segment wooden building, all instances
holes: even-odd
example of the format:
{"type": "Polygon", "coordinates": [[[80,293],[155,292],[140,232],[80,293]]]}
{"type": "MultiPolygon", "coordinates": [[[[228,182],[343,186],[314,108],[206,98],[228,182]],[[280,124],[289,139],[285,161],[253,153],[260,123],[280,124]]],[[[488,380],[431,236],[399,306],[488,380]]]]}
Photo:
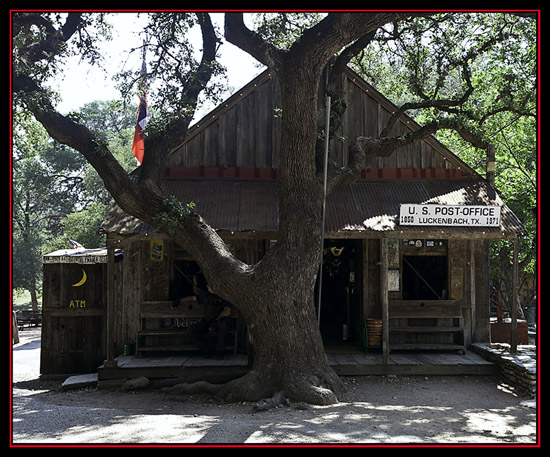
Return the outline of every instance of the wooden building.
{"type": "MultiPolygon", "coordinates": [[[[366,157],[361,178],[356,183],[337,189],[327,199],[321,316],[321,330],[325,344],[373,345],[365,333],[367,319],[381,320],[383,352],[412,349],[462,350],[472,342],[489,341],[489,285],[488,246],[491,239],[513,239],[524,227],[502,201],[489,182],[432,137],[400,149],[388,157],[366,157]],[[448,213],[452,207],[456,217],[448,213]]],[[[277,196],[280,136],[280,93],[276,79],[266,70],[192,127],[185,142],[170,154],[163,182],[166,192],[185,202],[194,201],[197,211],[217,230],[240,260],[255,264],[277,240],[278,222],[277,196]]],[[[137,351],[180,350],[189,348],[181,330],[189,316],[189,307],[172,307],[174,298],[192,291],[193,283],[201,280],[198,267],[185,251],[185,246],[176,246],[168,237],[114,207],[103,224],[109,253],[121,248],[125,259],[117,264],[109,255],[106,284],[107,309],[106,330],[108,359],[118,356],[129,343],[137,345],[137,351]]],[[[347,162],[349,143],[358,136],[376,136],[396,107],[349,68],[342,76],[342,90],[348,103],[337,139],[331,141],[331,159],[342,165],[347,162]]],[[[239,351],[247,351],[246,324],[236,316],[230,343],[239,351]]],[[[393,127],[392,136],[418,128],[413,120],[404,115],[393,127]]]]}
{"type": "Polygon", "coordinates": [[[104,361],[106,350],[105,313],[107,300],[105,294],[107,249],[83,249],[66,249],[53,252],[43,256],[43,293],[40,372],[43,375],[55,375],[93,372],[104,361]]]}

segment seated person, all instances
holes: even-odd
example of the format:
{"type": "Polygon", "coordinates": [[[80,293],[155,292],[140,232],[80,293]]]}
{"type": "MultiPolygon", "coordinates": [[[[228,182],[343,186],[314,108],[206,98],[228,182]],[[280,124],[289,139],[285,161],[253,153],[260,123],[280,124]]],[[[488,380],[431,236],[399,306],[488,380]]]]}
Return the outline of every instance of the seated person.
{"type": "Polygon", "coordinates": [[[207,315],[198,322],[190,327],[190,332],[195,342],[203,354],[207,357],[214,355],[218,358],[223,358],[225,354],[225,337],[227,332],[228,320],[231,312],[232,304],[218,296],[208,285],[206,290],[195,287],[194,290],[195,295],[191,297],[187,297],[183,300],[195,299],[198,303],[207,305],[207,315]],[[214,325],[217,332],[217,341],[215,347],[208,336],[209,328],[214,325]]]}

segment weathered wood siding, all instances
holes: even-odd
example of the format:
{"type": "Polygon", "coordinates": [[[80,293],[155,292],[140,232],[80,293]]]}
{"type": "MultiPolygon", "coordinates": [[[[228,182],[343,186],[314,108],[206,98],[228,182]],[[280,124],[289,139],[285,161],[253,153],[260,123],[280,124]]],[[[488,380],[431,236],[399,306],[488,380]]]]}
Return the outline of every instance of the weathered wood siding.
{"type": "Polygon", "coordinates": [[[107,240],[108,245],[112,244],[119,248],[123,248],[124,253],[122,262],[114,263],[112,273],[115,277],[111,294],[113,322],[113,335],[114,353],[118,354],[122,353],[124,344],[135,344],[139,327],[139,312],[141,303],[146,300],[169,300],[169,273],[172,243],[163,236],[159,235],[151,238],[162,240],[164,249],[162,261],[153,260],[151,256],[151,239],[139,239],[130,242],[123,239],[121,243],[116,243],[116,236],[110,235],[107,240]]]}
{"type": "MultiPolygon", "coordinates": [[[[281,127],[281,96],[277,80],[266,71],[240,90],[192,127],[184,144],[172,152],[167,165],[171,167],[187,167],[194,166],[278,168],[281,127]]],[[[395,106],[349,69],[342,76],[342,88],[348,107],[344,115],[338,138],[331,141],[331,159],[342,165],[347,163],[350,143],[358,136],[377,136],[389,118],[395,106]]],[[[456,166],[444,158],[453,154],[432,138],[405,147],[386,158],[371,156],[366,158],[364,168],[452,168],[456,166]]],[[[395,124],[390,135],[399,135],[415,128],[412,120],[405,118],[395,124]]],[[[320,105],[325,102],[320,98],[320,105]]]]}
{"type": "Polygon", "coordinates": [[[95,372],[105,358],[105,315],[106,299],[103,285],[106,281],[106,264],[77,264],[53,263],[43,265],[43,298],[41,354],[40,373],[45,375],[85,373],[95,372]],[[76,286],[83,278],[83,270],[88,278],[82,285],[76,286]]]}
{"type": "Polygon", "coordinates": [[[277,168],[280,133],[280,118],[277,110],[280,106],[280,93],[277,81],[266,73],[261,75],[251,83],[233,96],[190,129],[189,136],[185,143],[171,154],[168,166],[203,166],[277,168]]]}
{"type": "MultiPolygon", "coordinates": [[[[341,141],[333,140],[331,146],[332,158],[340,164],[347,164],[349,145],[359,136],[374,137],[378,136],[390,118],[392,113],[396,107],[366,82],[346,71],[342,77],[342,85],[347,105],[340,131],[341,141]]],[[[453,166],[436,150],[435,145],[443,149],[443,147],[430,138],[401,148],[388,157],[367,156],[363,168],[447,168],[453,166]]],[[[412,130],[415,123],[406,117],[395,124],[389,135],[398,136],[412,130]]]]}
{"type": "MultiPolygon", "coordinates": [[[[448,244],[447,259],[450,300],[458,301],[461,307],[466,345],[476,342],[484,342],[489,341],[489,317],[490,313],[489,300],[488,261],[488,242],[484,240],[473,240],[449,239],[448,244]]],[[[381,319],[380,280],[380,241],[376,239],[363,240],[363,265],[362,300],[363,319],[370,318],[381,319]]],[[[402,300],[402,273],[400,279],[400,291],[388,292],[389,299],[394,302],[402,300]]],[[[437,343],[446,342],[446,336],[430,336],[429,342],[437,343]]],[[[402,336],[393,336],[393,342],[401,342],[402,336]]],[[[441,318],[439,325],[450,325],[441,318]]],[[[399,262],[401,266],[403,253],[401,250],[399,262]]],[[[393,324],[399,323],[399,319],[392,319],[393,324]]]]}
{"type": "MultiPolygon", "coordinates": [[[[179,247],[165,236],[160,234],[155,234],[142,238],[126,239],[122,238],[120,244],[116,235],[110,234],[106,243],[124,249],[123,261],[111,264],[114,280],[110,299],[112,303],[113,335],[113,353],[117,355],[121,354],[125,344],[135,344],[141,327],[140,316],[141,305],[145,302],[162,302],[174,300],[170,293],[170,281],[179,275],[174,268],[174,261],[184,255],[179,247]],[[152,256],[151,241],[162,241],[163,247],[162,260],[152,256]]],[[[229,242],[230,248],[239,259],[249,263],[255,263],[263,257],[266,249],[264,240],[258,239],[249,240],[234,240],[229,242]]],[[[245,323],[239,319],[239,339],[239,350],[245,350],[245,323]]]]}

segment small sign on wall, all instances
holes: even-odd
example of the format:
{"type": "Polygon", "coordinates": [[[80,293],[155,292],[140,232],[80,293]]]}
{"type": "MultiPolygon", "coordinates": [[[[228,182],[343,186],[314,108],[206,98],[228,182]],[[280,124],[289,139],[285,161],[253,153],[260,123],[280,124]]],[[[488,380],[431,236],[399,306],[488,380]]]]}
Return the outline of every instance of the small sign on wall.
{"type": "Polygon", "coordinates": [[[400,289],[400,271],[398,270],[388,270],[388,291],[393,292],[391,291],[398,292],[400,289]]]}
{"type": "Polygon", "coordinates": [[[164,240],[151,240],[150,243],[150,257],[152,261],[161,261],[163,260],[164,252],[164,240]]]}

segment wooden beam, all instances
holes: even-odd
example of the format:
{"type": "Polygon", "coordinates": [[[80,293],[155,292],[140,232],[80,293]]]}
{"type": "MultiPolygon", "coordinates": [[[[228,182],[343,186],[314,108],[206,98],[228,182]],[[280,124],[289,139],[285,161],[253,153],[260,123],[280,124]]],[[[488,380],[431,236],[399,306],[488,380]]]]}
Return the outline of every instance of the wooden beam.
{"type": "Polygon", "coordinates": [[[511,353],[517,353],[517,318],[518,296],[518,253],[519,245],[517,237],[514,239],[513,250],[513,265],[512,292],[511,315],[511,320],[512,322],[510,346],[511,353]]]}
{"type": "Polygon", "coordinates": [[[383,361],[384,365],[389,363],[389,311],[388,288],[388,241],[386,238],[382,238],[380,242],[381,243],[380,256],[380,297],[382,308],[382,339],[383,361]]]}
{"type": "Polygon", "coordinates": [[[107,270],[106,306],[105,315],[105,322],[106,328],[105,343],[106,359],[104,363],[107,366],[113,366],[115,357],[114,350],[114,258],[115,248],[113,247],[113,243],[108,241],[107,246],[107,262],[106,266],[107,270]]]}
{"type": "Polygon", "coordinates": [[[470,239],[469,244],[469,256],[470,254],[469,263],[469,294],[470,311],[471,327],[471,342],[475,341],[478,334],[477,328],[478,324],[477,322],[476,301],[476,277],[475,246],[475,241],[470,239]]]}

